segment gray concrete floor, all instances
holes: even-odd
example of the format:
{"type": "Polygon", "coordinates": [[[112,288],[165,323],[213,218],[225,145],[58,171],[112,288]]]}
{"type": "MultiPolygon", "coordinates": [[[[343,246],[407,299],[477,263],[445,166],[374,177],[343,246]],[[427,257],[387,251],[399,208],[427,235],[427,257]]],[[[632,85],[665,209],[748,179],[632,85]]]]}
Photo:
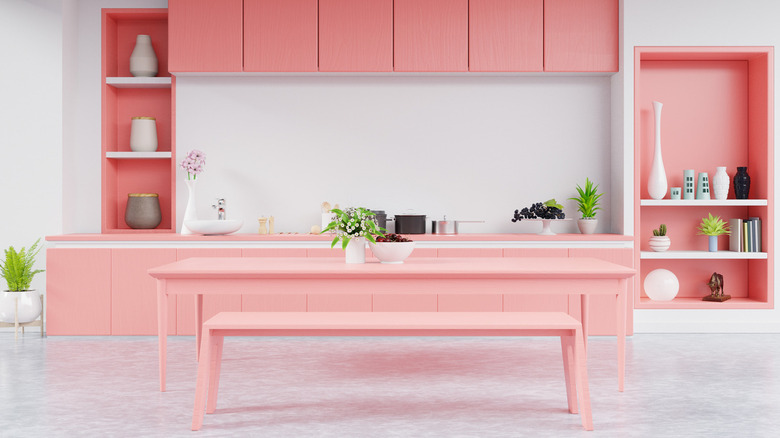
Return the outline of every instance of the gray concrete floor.
{"type": "Polygon", "coordinates": [[[579,435],[619,437],[749,437],[778,436],[780,424],[780,335],[647,335],[635,335],[628,340],[626,392],[617,392],[615,338],[590,338],[589,373],[595,432],[582,431],[579,416],[568,414],[558,340],[550,338],[230,338],[226,340],[219,402],[215,414],[207,415],[201,432],[190,431],[196,372],[193,337],[170,337],[168,392],[158,392],[156,337],[52,337],[41,339],[33,329],[16,342],[12,333],[0,333],[0,437],[144,436],[385,437],[550,437],[579,435]]]}

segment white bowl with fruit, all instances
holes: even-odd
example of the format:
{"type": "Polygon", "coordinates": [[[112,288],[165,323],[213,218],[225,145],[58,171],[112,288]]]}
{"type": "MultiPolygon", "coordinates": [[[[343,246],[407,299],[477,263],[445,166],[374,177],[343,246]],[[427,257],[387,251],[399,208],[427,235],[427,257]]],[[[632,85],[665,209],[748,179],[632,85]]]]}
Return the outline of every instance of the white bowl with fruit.
{"type": "Polygon", "coordinates": [[[374,255],[381,263],[392,264],[401,264],[413,251],[416,242],[397,234],[388,233],[383,237],[376,237],[376,243],[368,243],[374,255]]]}

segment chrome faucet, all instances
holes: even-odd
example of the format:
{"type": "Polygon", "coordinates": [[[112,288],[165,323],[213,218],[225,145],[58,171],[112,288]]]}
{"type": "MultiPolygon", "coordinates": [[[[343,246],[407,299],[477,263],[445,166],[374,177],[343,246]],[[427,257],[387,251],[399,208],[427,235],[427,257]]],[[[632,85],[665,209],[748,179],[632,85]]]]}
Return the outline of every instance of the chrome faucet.
{"type": "Polygon", "coordinates": [[[214,203],[211,207],[217,209],[218,215],[218,220],[226,220],[226,212],[225,208],[226,202],[224,198],[218,198],[215,205],[214,203]]]}

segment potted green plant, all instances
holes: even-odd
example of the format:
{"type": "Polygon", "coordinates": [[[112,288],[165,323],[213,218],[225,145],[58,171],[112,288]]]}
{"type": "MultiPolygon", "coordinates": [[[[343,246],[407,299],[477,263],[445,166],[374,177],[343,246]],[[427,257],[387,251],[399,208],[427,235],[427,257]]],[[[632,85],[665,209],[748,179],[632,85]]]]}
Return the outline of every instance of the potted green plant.
{"type": "Polygon", "coordinates": [[[351,207],[344,210],[333,208],[330,212],[336,215],[336,219],[331,222],[322,230],[320,234],[331,231],[335,231],[336,235],[331,242],[331,249],[341,240],[343,251],[345,249],[346,263],[365,263],[365,252],[366,240],[376,244],[375,235],[382,236],[383,229],[379,228],[374,219],[374,214],[368,209],[361,207],[351,207]]]}
{"type": "Polygon", "coordinates": [[[726,221],[722,220],[720,216],[713,216],[710,212],[708,217],[703,218],[698,228],[698,235],[707,235],[709,238],[709,245],[708,247],[710,252],[717,252],[718,248],[717,241],[718,236],[726,234],[731,234],[726,221]]]}
{"type": "Polygon", "coordinates": [[[581,217],[578,221],[578,225],[579,229],[582,234],[594,234],[598,223],[596,216],[596,211],[601,209],[598,202],[604,193],[598,193],[598,185],[594,185],[587,177],[584,190],[579,184],[576,188],[579,196],[568,199],[577,202],[578,208],[577,210],[581,213],[581,217]]]}
{"type": "Polygon", "coordinates": [[[12,246],[5,250],[5,258],[0,267],[0,274],[5,279],[8,289],[0,293],[0,322],[12,323],[17,322],[22,323],[31,322],[38,318],[42,309],[41,300],[38,291],[29,289],[34,275],[45,271],[38,269],[33,269],[36,257],[40,249],[39,244],[40,238],[29,249],[23,248],[17,252],[12,246]]]}
{"type": "Polygon", "coordinates": [[[659,229],[653,229],[653,235],[650,239],[649,244],[651,250],[657,252],[662,252],[667,250],[670,246],[670,238],[666,235],[667,231],[667,227],[665,224],[661,224],[659,229]]]}

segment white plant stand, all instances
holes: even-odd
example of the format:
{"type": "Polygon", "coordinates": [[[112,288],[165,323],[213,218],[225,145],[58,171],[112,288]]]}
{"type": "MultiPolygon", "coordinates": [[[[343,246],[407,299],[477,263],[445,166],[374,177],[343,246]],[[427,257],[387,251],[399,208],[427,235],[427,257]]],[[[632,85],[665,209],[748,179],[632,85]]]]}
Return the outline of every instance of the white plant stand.
{"type": "Polygon", "coordinates": [[[40,297],[41,303],[41,313],[38,319],[30,322],[24,323],[20,323],[18,320],[18,298],[15,299],[15,314],[14,323],[10,323],[0,322],[0,327],[15,327],[15,339],[18,339],[18,331],[21,326],[23,336],[24,334],[24,328],[31,326],[39,326],[40,328],[41,337],[44,337],[45,330],[44,321],[44,316],[45,308],[44,297],[41,293],[40,297]]]}

